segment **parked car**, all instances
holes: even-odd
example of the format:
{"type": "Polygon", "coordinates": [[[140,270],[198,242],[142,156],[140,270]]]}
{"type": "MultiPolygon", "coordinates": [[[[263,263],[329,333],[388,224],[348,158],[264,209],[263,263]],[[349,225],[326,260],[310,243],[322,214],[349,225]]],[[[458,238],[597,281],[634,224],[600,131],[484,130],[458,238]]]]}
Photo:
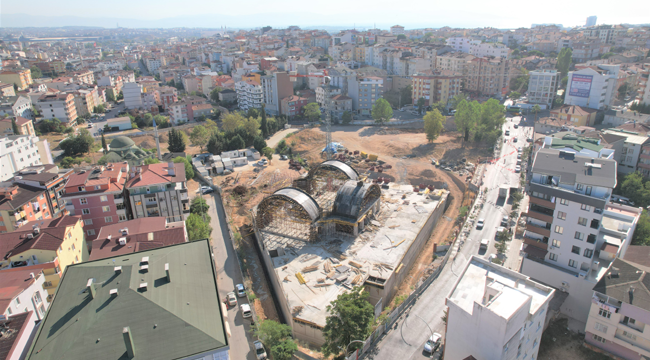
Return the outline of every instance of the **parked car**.
{"type": "Polygon", "coordinates": [[[244,297],[246,296],[245,289],[243,285],[244,284],[237,284],[236,287],[236,291],[238,296],[240,297],[244,297]]]}
{"type": "Polygon", "coordinates": [[[242,315],[244,318],[248,318],[252,317],[252,313],[251,308],[249,304],[241,304],[240,307],[242,314],[242,315]]]}
{"type": "Polygon", "coordinates": [[[479,218],[477,222],[476,229],[481,230],[484,226],[484,221],[486,221],[482,218],[479,218]]]}
{"type": "Polygon", "coordinates": [[[93,126],[93,124],[89,124],[88,123],[87,128],[92,128],[93,126]]]}
{"type": "Polygon", "coordinates": [[[523,150],[523,148],[522,147],[518,147],[518,151],[520,154],[523,150]]]}
{"type": "Polygon", "coordinates": [[[400,108],[399,110],[400,112],[404,112],[406,110],[404,108],[400,108]]]}
{"type": "Polygon", "coordinates": [[[230,306],[236,306],[237,304],[237,299],[234,292],[229,292],[227,295],[227,299],[229,307],[230,306]]]}
{"type": "Polygon", "coordinates": [[[255,350],[257,359],[259,360],[263,360],[267,359],[267,355],[263,345],[262,342],[258,341],[254,341],[253,345],[254,345],[255,350]]]}
{"type": "Polygon", "coordinates": [[[514,129],[518,129],[518,124],[514,124],[514,129]]]}
{"type": "Polygon", "coordinates": [[[501,223],[501,226],[507,226],[508,224],[509,219],[508,216],[503,216],[501,223]]]}
{"type": "Polygon", "coordinates": [[[206,194],[213,193],[214,191],[214,189],[210,187],[206,186],[202,186],[200,189],[200,190],[202,194],[206,194]]]}
{"type": "Polygon", "coordinates": [[[510,135],[510,131],[508,130],[505,131],[505,136],[509,136],[510,135]]]}
{"type": "Polygon", "coordinates": [[[479,250],[487,250],[489,244],[489,240],[487,239],[482,239],[480,243],[479,250]]]}
{"type": "Polygon", "coordinates": [[[424,345],[424,351],[428,353],[432,353],[437,350],[440,345],[442,336],[438,333],[433,333],[431,336],[424,345]]]}
{"type": "Polygon", "coordinates": [[[280,160],[286,160],[289,158],[285,155],[281,155],[280,158],[280,160]]]}
{"type": "Polygon", "coordinates": [[[521,167],[520,165],[516,165],[515,170],[516,173],[519,173],[521,171],[521,167]]]}
{"type": "Polygon", "coordinates": [[[514,141],[516,143],[518,140],[517,136],[516,138],[515,136],[513,139],[513,143],[514,141]]]}

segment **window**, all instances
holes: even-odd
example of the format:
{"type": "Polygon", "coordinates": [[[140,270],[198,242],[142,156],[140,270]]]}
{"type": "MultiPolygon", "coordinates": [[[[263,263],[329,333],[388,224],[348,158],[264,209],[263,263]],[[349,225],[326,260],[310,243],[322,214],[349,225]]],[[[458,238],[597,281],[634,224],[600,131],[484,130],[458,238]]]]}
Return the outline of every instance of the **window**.
{"type": "Polygon", "coordinates": [[[83,215],[87,215],[90,214],[90,210],[88,209],[82,209],[82,213],[83,215]]]}
{"type": "Polygon", "coordinates": [[[95,231],[94,229],[91,229],[87,230],[87,235],[95,235],[95,231]]]}
{"type": "Polygon", "coordinates": [[[7,308],[7,311],[8,315],[12,315],[12,311],[11,308],[7,308]]]}
{"type": "Polygon", "coordinates": [[[625,331],[623,331],[623,335],[628,338],[634,341],[638,340],[637,339],[635,335],[629,332],[625,331]]]}
{"type": "Polygon", "coordinates": [[[16,298],[15,300],[16,306],[20,305],[21,303],[19,298],[16,298]]]}
{"type": "Polygon", "coordinates": [[[569,260],[569,264],[568,262],[569,267],[576,268],[577,268],[577,262],[574,260],[569,260]]]}
{"type": "Polygon", "coordinates": [[[79,188],[78,186],[78,191],[81,192],[85,192],[85,187],[80,186],[79,188]]]}
{"type": "Polygon", "coordinates": [[[126,215],[124,215],[120,214],[119,216],[118,214],[118,221],[123,221],[127,220],[126,215]]]}
{"type": "Polygon", "coordinates": [[[100,187],[102,186],[98,185],[94,187],[95,190],[99,190],[102,188],[100,187]]]}
{"type": "Polygon", "coordinates": [[[562,234],[563,232],[563,227],[562,227],[558,225],[556,225],[555,230],[556,233],[562,234]]]}
{"type": "Polygon", "coordinates": [[[606,340],[600,336],[595,334],[593,335],[593,339],[604,344],[606,343],[606,340]]]}
{"type": "Polygon", "coordinates": [[[591,258],[593,255],[593,250],[591,249],[585,249],[583,255],[584,257],[591,258]]]}
{"type": "Polygon", "coordinates": [[[107,196],[100,196],[100,201],[102,202],[106,202],[107,200],[107,196]]]}
{"type": "Polygon", "coordinates": [[[576,183],[576,188],[577,190],[581,190],[583,189],[583,185],[578,183],[577,185],[576,183]]]}
{"type": "Polygon", "coordinates": [[[596,235],[592,234],[589,234],[587,238],[587,242],[591,244],[594,244],[596,240],[596,235]]]}
{"type": "Polygon", "coordinates": [[[84,221],[84,225],[92,225],[93,221],[92,223],[92,219],[85,219],[84,221]]]}
{"type": "Polygon", "coordinates": [[[572,250],[571,252],[575,254],[580,254],[580,247],[574,246],[572,246],[572,250]]]}
{"type": "Polygon", "coordinates": [[[581,210],[589,211],[591,210],[591,206],[585,204],[581,204],[581,210]]]}
{"type": "Polygon", "coordinates": [[[113,221],[111,216],[107,217],[105,217],[105,222],[110,223],[113,221]]]}
{"type": "Polygon", "coordinates": [[[608,319],[611,318],[611,312],[605,309],[601,308],[600,309],[598,314],[603,317],[608,319]]]}
{"type": "Polygon", "coordinates": [[[582,226],[586,226],[587,224],[587,220],[588,222],[587,218],[585,218],[579,217],[578,224],[582,226]]]}
{"type": "Polygon", "coordinates": [[[559,201],[561,205],[565,205],[567,206],[569,205],[569,201],[566,199],[559,199],[559,201]]]}
{"type": "Polygon", "coordinates": [[[576,230],[574,238],[582,241],[583,239],[584,241],[584,233],[578,232],[576,230]]]}
{"type": "Polygon", "coordinates": [[[557,254],[551,253],[549,253],[549,260],[556,261],[557,261],[558,257],[557,254]]]}
{"type": "Polygon", "coordinates": [[[43,316],[45,314],[45,310],[43,305],[40,305],[38,309],[41,316],[43,316]]]}
{"type": "Polygon", "coordinates": [[[555,247],[559,248],[561,244],[561,241],[559,240],[553,239],[552,242],[552,246],[555,247]]]}
{"type": "Polygon", "coordinates": [[[76,249],[75,245],[73,243],[71,247],[74,252],[76,249]]]}
{"type": "Polygon", "coordinates": [[[559,219],[566,220],[566,213],[561,211],[558,211],[558,213],[557,218],[559,219]]]}
{"type": "Polygon", "coordinates": [[[108,212],[110,211],[110,207],[108,206],[103,206],[102,208],[103,212],[108,212]]]}
{"type": "Polygon", "coordinates": [[[37,305],[41,303],[42,302],[42,298],[41,297],[40,292],[36,291],[34,294],[33,299],[35,304],[37,305]]]}

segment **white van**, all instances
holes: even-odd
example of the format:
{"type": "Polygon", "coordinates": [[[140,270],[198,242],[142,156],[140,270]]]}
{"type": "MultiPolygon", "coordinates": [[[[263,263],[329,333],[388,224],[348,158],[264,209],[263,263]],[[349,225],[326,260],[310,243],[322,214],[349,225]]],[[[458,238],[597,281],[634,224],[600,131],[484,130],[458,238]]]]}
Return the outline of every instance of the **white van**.
{"type": "Polygon", "coordinates": [[[489,239],[482,239],[481,241],[479,250],[487,250],[489,243],[489,239]]]}
{"type": "Polygon", "coordinates": [[[242,312],[242,314],[244,318],[248,318],[252,317],[252,312],[249,304],[243,304],[239,306],[242,312]]]}

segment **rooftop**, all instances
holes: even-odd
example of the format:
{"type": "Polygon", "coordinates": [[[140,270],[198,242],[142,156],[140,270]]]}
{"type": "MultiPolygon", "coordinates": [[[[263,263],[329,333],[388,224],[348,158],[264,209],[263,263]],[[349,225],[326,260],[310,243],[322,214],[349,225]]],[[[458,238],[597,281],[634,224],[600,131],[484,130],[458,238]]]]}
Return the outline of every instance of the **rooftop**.
{"type": "Polygon", "coordinates": [[[575,154],[552,149],[541,148],[538,152],[535,157],[533,165],[533,172],[560,177],[559,182],[565,184],[573,184],[577,183],[586,185],[599,186],[613,188],[616,184],[616,160],[597,158],[592,158],[575,154]]]}
{"type": "Polygon", "coordinates": [[[603,146],[599,144],[599,140],[597,139],[579,136],[572,132],[562,132],[551,135],[552,139],[551,148],[554,149],[562,149],[569,148],[579,152],[584,149],[591,150],[595,152],[598,152],[603,149],[603,146]]]}
{"type": "Polygon", "coordinates": [[[33,311],[18,314],[8,317],[7,321],[4,322],[4,330],[7,335],[0,336],[0,360],[4,360],[15,359],[16,357],[15,351],[22,352],[25,345],[20,344],[24,336],[28,336],[31,334],[24,333],[28,327],[29,318],[32,319],[33,311]]]}
{"type": "MultiPolygon", "coordinates": [[[[381,190],[381,210],[358,236],[335,233],[315,242],[311,242],[265,232],[263,242],[270,252],[277,250],[279,256],[271,257],[278,279],[285,279],[281,284],[295,318],[324,327],[327,314],[326,306],[340,294],[350,288],[350,280],[360,275],[357,284],[362,284],[367,281],[383,284],[393,271],[400,271],[399,266],[405,254],[434,210],[445,200],[440,198],[448,193],[444,190],[434,190],[431,195],[414,192],[412,186],[392,184],[389,188],[381,190]],[[319,284],[318,279],[326,278],[322,271],[303,272],[304,267],[316,265],[324,270],[324,262],[337,265],[334,277],[342,280],[328,278],[319,284]],[[309,287],[300,284],[295,275],[300,271],[309,287]],[[299,312],[294,310],[303,307],[299,312]]],[[[318,221],[336,221],[336,216],[343,216],[354,209],[339,210],[318,221]]],[[[328,201],[317,196],[318,203],[325,203],[328,201]]],[[[335,193],[326,193],[320,196],[330,196],[334,197],[335,193]]]]}
{"type": "Polygon", "coordinates": [[[608,271],[601,278],[593,289],[595,291],[640,308],[650,312],[650,276],[648,276],[650,268],[627,260],[616,258],[612,263],[608,271]]]}
{"type": "Polygon", "coordinates": [[[532,280],[526,276],[498,265],[490,263],[485,260],[472,256],[447,299],[454,303],[468,313],[472,315],[476,303],[497,315],[507,320],[530,300],[529,314],[535,314],[541,306],[553,296],[554,290],[532,280]],[[499,291],[492,299],[488,301],[486,291],[488,286],[499,291]]]}
{"type": "Polygon", "coordinates": [[[205,239],[116,257],[71,265],[67,268],[59,285],[57,293],[35,338],[34,343],[27,356],[28,360],[55,360],[116,359],[125,358],[126,347],[122,329],[129,327],[131,333],[136,359],[184,359],[202,353],[227,349],[228,345],[224,327],[216,282],[216,276],[208,239],[205,239]],[[95,296],[90,295],[89,279],[94,280],[95,296]],[[148,264],[148,271],[141,270],[144,261],[148,264]],[[167,278],[165,268],[168,264],[170,282],[167,278]]]}
{"type": "Polygon", "coordinates": [[[66,231],[66,227],[74,225],[81,220],[81,216],[70,216],[64,215],[64,216],[51,220],[32,222],[27,223],[39,227],[38,235],[31,226],[26,226],[14,231],[0,234],[0,261],[7,259],[12,256],[16,255],[31,249],[50,251],[56,251],[63,242],[66,231]],[[32,235],[30,239],[29,234],[32,235]]]}
{"type": "Polygon", "coordinates": [[[152,164],[139,167],[141,172],[132,177],[126,182],[125,186],[129,188],[145,186],[159,184],[163,184],[179,182],[186,182],[184,163],[159,163],[157,164],[152,164]],[[174,169],[173,173],[169,170],[171,169],[170,164],[172,164],[174,169]]]}

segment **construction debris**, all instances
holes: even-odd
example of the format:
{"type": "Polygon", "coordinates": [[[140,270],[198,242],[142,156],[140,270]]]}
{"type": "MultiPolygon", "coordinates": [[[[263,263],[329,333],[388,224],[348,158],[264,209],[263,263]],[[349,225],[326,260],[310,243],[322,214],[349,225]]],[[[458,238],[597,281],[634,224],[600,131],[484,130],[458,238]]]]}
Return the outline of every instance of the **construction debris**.
{"type": "Polygon", "coordinates": [[[349,260],[349,265],[353,266],[357,268],[362,268],[362,264],[360,264],[356,262],[351,260],[350,262],[349,260]]]}

